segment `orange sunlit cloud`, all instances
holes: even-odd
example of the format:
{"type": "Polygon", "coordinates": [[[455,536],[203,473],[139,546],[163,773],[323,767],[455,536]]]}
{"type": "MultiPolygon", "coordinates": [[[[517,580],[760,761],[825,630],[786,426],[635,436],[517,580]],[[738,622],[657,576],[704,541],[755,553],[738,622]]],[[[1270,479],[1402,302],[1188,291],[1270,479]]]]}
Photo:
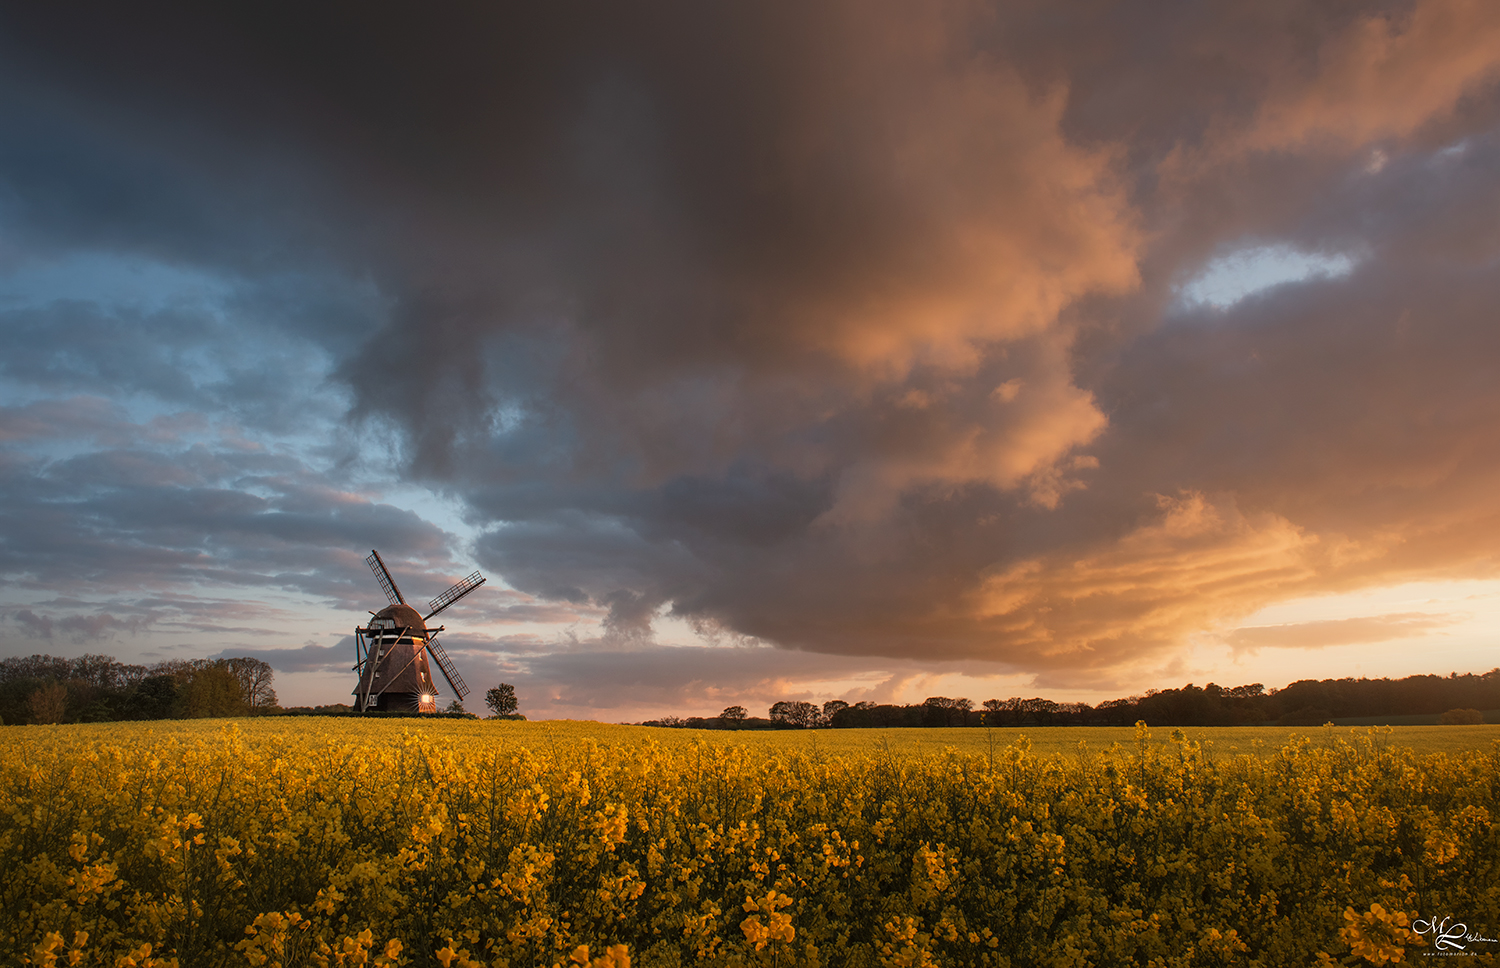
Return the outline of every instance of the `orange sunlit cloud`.
{"type": "Polygon", "coordinates": [[[1190,678],[1283,683],[1304,674],[1405,674],[1421,646],[1450,669],[1487,670],[1488,603],[1412,606],[1401,589],[1500,579],[1500,329],[1500,9],[1478,0],[1304,4],[1231,3],[1191,14],[1170,6],[820,0],[789,6],[651,1],[628,10],[459,4],[397,16],[371,10],[356,32],[333,14],[186,8],[149,23],[120,8],[75,18],[43,7],[1,13],[0,318],[10,351],[0,365],[0,641],[8,653],[91,648],[143,659],[253,651],[280,665],[289,697],[322,696],[350,662],[347,629],[375,604],[360,557],[376,546],[416,585],[437,588],[478,566],[492,583],[455,613],[450,653],[535,695],[533,712],[630,718],[784,697],[915,700],[924,689],[1103,698],[1190,678]]]}

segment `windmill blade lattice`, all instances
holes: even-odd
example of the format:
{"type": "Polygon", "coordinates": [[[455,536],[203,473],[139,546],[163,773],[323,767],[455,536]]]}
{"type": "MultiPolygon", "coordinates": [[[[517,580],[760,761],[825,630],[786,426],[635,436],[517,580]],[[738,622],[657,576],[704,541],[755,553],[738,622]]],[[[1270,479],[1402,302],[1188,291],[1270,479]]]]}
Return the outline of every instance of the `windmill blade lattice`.
{"type": "Polygon", "coordinates": [[[390,604],[405,604],[405,600],[376,550],[372,549],[371,555],[367,557],[366,562],[387,596],[390,604]]]}
{"type": "Polygon", "coordinates": [[[427,644],[428,652],[432,655],[444,677],[457,696],[458,700],[462,701],[470,691],[451,661],[434,636],[428,639],[427,644]]]}
{"type": "Polygon", "coordinates": [[[440,595],[429,602],[429,606],[432,610],[428,615],[424,617],[424,621],[431,619],[440,612],[485,583],[486,579],[477,571],[452,586],[440,595]]]}

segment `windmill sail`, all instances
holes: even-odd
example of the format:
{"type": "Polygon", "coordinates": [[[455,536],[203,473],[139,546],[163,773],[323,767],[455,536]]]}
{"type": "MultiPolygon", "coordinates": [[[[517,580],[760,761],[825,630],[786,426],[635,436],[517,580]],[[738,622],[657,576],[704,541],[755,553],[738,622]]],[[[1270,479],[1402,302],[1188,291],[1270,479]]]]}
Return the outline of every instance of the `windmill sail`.
{"type": "Polygon", "coordinates": [[[454,691],[459,701],[463,700],[470,691],[437,640],[434,636],[427,640],[427,648],[450,686],[454,691]]]}
{"type": "Polygon", "coordinates": [[[429,602],[429,606],[432,610],[423,620],[430,620],[436,615],[481,585],[487,580],[477,571],[456,583],[440,595],[429,602]]]}
{"type": "Polygon", "coordinates": [[[367,557],[366,562],[387,596],[390,604],[405,604],[405,600],[376,550],[372,549],[372,556],[367,557]]]}

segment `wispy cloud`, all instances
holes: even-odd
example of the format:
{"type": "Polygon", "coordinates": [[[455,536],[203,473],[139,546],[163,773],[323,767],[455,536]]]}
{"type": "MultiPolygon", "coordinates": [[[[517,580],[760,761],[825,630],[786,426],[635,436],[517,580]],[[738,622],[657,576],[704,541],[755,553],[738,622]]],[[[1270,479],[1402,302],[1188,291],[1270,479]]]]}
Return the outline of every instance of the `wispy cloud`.
{"type": "Polygon", "coordinates": [[[1301,649],[1379,642],[1420,637],[1434,630],[1454,625],[1468,616],[1421,613],[1391,613],[1384,615],[1238,628],[1224,636],[1227,643],[1236,649],[1284,648],[1301,649]]]}

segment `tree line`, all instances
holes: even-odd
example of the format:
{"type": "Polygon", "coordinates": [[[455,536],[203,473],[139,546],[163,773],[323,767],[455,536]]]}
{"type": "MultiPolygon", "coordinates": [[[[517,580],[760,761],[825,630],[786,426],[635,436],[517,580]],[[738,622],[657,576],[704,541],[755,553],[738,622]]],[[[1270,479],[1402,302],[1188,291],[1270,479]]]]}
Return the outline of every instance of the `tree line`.
{"type": "Polygon", "coordinates": [[[1352,678],[1296,681],[1281,689],[1266,689],[1260,682],[1232,687],[1186,685],[1177,689],[1149,690],[1145,693],[1091,705],[1082,702],[1062,703],[1039,697],[986,700],[977,706],[967,698],[930,697],[921,703],[902,705],[832,700],[819,705],[804,701],[780,701],[770,706],[766,718],[750,717],[744,706],[729,706],[717,717],[665,717],[641,725],[725,729],[1106,725],[1127,726],[1143,721],[1152,726],[1316,725],[1333,720],[1374,717],[1437,716],[1448,722],[1484,722],[1486,710],[1492,722],[1500,721],[1500,667],[1483,674],[1416,675],[1398,679],[1352,678]]]}
{"type": "Polygon", "coordinates": [[[265,661],[248,657],[216,659],[169,660],[151,665],[126,664],[106,655],[86,655],[73,659],[40,655],[0,658],[0,722],[11,725],[246,716],[266,713],[278,709],[273,670],[265,661]]]}
{"type": "MultiPolygon", "coordinates": [[[[120,663],[113,656],[92,654],[73,659],[37,654],[23,657],[0,658],[0,725],[42,724],[229,717],[254,715],[399,716],[408,714],[360,713],[347,703],[282,709],[273,686],[274,672],[268,662],[248,657],[213,659],[170,660],[150,665],[120,663]]],[[[493,719],[524,720],[513,685],[502,683],[488,690],[484,699],[493,719]]],[[[475,718],[455,699],[442,715],[475,718]]]]}

